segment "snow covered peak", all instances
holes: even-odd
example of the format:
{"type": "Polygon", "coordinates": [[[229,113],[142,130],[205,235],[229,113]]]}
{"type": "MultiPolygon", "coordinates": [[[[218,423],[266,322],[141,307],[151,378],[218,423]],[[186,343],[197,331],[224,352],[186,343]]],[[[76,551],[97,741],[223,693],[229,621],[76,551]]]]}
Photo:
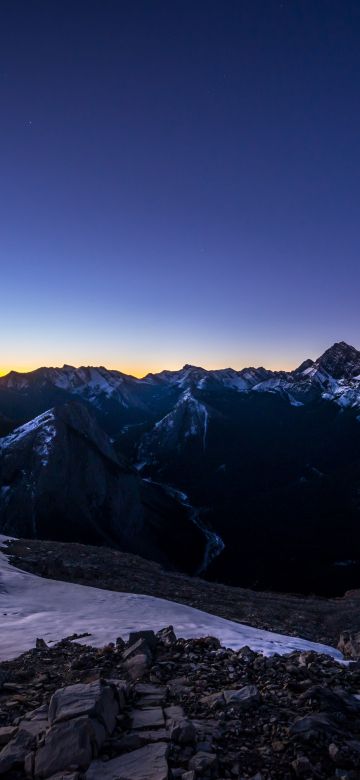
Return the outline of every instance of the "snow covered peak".
{"type": "Polygon", "coordinates": [[[146,377],[147,380],[172,387],[177,387],[182,390],[186,388],[203,389],[211,387],[225,387],[242,392],[246,392],[259,382],[273,375],[274,373],[263,368],[248,368],[237,371],[231,368],[219,369],[205,369],[201,367],[185,364],[179,371],[169,371],[165,370],[155,375],[151,374],[146,377]]]}
{"type": "Polygon", "coordinates": [[[154,451],[174,452],[180,451],[183,446],[195,441],[200,445],[202,452],[206,450],[209,418],[209,408],[192,394],[191,389],[187,388],[182,393],[171,411],[162,418],[156,422],[152,430],[144,436],[139,448],[139,462],[147,461],[154,451]]]}
{"type": "MultiPolygon", "coordinates": [[[[39,409],[37,399],[40,394],[43,408],[68,401],[71,395],[93,405],[104,414],[112,414],[116,405],[120,416],[133,411],[141,415],[153,412],[152,404],[161,401],[161,396],[174,395],[176,400],[186,390],[205,392],[222,392],[223,388],[241,393],[258,392],[277,392],[295,402],[302,402],[321,397],[344,405],[360,407],[360,351],[342,341],[334,344],[315,361],[308,359],[293,371],[271,371],[261,367],[249,367],[239,370],[228,368],[216,370],[190,364],[185,364],[180,370],[167,370],[138,379],[115,370],[110,370],[103,367],[84,366],[77,368],[67,364],[60,368],[41,368],[29,373],[10,372],[7,376],[0,377],[0,391],[16,392],[19,398],[35,397],[36,403],[31,408],[39,409]]],[[[23,412],[17,412],[19,418],[23,412]]]]}
{"type": "Polygon", "coordinates": [[[311,359],[307,359],[301,363],[292,373],[295,375],[299,375],[308,371],[313,365],[314,367],[314,361],[311,359]]]}
{"type": "Polygon", "coordinates": [[[186,364],[181,369],[172,371],[170,370],[165,370],[156,374],[149,374],[144,378],[148,381],[154,382],[157,384],[167,385],[171,387],[177,387],[181,388],[188,387],[192,385],[196,386],[201,382],[206,379],[209,373],[206,369],[186,364]]]}
{"type": "Polygon", "coordinates": [[[76,368],[69,366],[64,366],[63,369],[48,369],[46,376],[47,380],[57,387],[79,394],[89,394],[103,393],[108,396],[110,396],[118,391],[120,386],[124,383],[125,376],[119,372],[114,372],[102,367],[91,367],[91,366],[76,368]]]}
{"type": "Polygon", "coordinates": [[[115,461],[119,465],[125,465],[115,454],[108,437],[97,423],[94,417],[85,405],[74,400],[58,407],[50,409],[14,430],[4,438],[0,438],[0,456],[4,456],[8,460],[22,462],[24,468],[31,470],[40,466],[48,466],[51,461],[51,455],[60,447],[67,448],[70,429],[108,459],[115,461]]]}
{"type": "Polygon", "coordinates": [[[0,440],[0,453],[5,454],[13,448],[17,446],[30,437],[32,442],[33,451],[38,455],[43,466],[47,465],[49,456],[56,434],[56,424],[54,410],[49,410],[14,430],[11,434],[0,440]]]}
{"type": "Polygon", "coordinates": [[[93,404],[100,408],[110,401],[114,401],[124,408],[133,407],[142,407],[142,399],[141,394],[146,382],[115,370],[110,370],[103,367],[83,366],[78,368],[65,364],[62,368],[56,367],[43,367],[27,373],[10,372],[7,376],[0,377],[0,390],[14,391],[20,393],[23,397],[36,394],[47,394],[49,404],[56,403],[67,400],[69,395],[78,397],[93,404]]]}
{"type": "Polygon", "coordinates": [[[346,378],[350,378],[360,373],[360,351],[343,341],[334,344],[327,350],[315,361],[318,367],[330,374],[334,379],[346,378]]]}

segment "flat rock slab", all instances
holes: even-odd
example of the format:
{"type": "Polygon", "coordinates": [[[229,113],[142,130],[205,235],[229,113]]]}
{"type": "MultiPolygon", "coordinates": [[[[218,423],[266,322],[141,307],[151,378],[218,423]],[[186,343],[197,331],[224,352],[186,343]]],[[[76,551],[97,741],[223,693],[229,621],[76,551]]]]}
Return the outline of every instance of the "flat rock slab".
{"type": "Polygon", "coordinates": [[[165,716],[167,721],[175,722],[182,720],[185,716],[183,708],[179,705],[171,705],[165,708],[164,713],[165,711],[165,716]]]}
{"type": "Polygon", "coordinates": [[[136,730],[139,729],[146,729],[161,728],[165,726],[165,722],[162,707],[149,707],[151,708],[136,709],[132,710],[130,716],[132,720],[132,729],[136,730]]]}
{"type": "Polygon", "coordinates": [[[164,698],[157,696],[140,696],[136,701],[136,706],[139,708],[144,708],[159,707],[164,704],[164,698]]]}
{"type": "Polygon", "coordinates": [[[160,686],[144,683],[138,683],[135,687],[135,691],[137,695],[137,706],[143,707],[147,707],[164,704],[167,696],[167,688],[164,686],[160,686]]]}
{"type": "Polygon", "coordinates": [[[165,697],[167,693],[167,686],[158,685],[150,683],[139,683],[135,685],[135,691],[142,696],[157,695],[165,697]]]}
{"type": "Polygon", "coordinates": [[[50,780],[81,780],[81,776],[78,772],[62,773],[63,772],[50,776],[52,777],[47,779],[50,780]]]}
{"type": "Polygon", "coordinates": [[[168,769],[167,758],[168,747],[166,743],[161,742],[146,746],[106,762],[98,761],[94,761],[89,768],[85,776],[87,780],[168,780],[168,769]]]}
{"type": "Polygon", "coordinates": [[[165,741],[169,741],[170,738],[169,733],[166,729],[160,728],[159,729],[149,730],[143,730],[136,732],[138,737],[138,738],[142,740],[141,744],[145,744],[155,742],[165,741]]]}

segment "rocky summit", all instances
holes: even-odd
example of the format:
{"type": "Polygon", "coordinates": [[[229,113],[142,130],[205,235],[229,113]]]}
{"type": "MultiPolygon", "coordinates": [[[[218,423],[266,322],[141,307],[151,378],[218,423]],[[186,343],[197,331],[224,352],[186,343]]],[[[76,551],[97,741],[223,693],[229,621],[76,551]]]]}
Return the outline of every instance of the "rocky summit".
{"type": "Polygon", "coordinates": [[[246,780],[289,780],[293,778],[358,780],[360,773],[360,663],[339,664],[329,657],[307,652],[265,658],[246,647],[237,652],[222,647],[217,639],[210,637],[191,640],[178,639],[170,625],[156,634],[150,630],[130,634],[127,644],[121,638],[98,650],[81,644],[81,637],[68,637],[51,648],[39,637],[36,647],[16,659],[0,664],[0,776],[10,780],[25,778],[37,780],[198,780],[246,780]]]}

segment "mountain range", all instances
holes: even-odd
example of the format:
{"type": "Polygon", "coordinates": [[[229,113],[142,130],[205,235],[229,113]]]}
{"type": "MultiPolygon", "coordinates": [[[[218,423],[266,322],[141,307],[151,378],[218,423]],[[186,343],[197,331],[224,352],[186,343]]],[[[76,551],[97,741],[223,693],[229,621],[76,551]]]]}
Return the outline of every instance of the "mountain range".
{"type": "Polygon", "coordinates": [[[27,409],[41,409],[47,399],[57,403],[70,395],[92,404],[106,415],[113,413],[114,418],[144,417],[151,412],[156,416],[161,398],[170,405],[174,394],[184,392],[191,388],[199,391],[222,388],[242,393],[256,392],[263,393],[279,393],[294,406],[320,397],[331,400],[344,407],[360,407],[360,352],[344,342],[338,342],[328,349],[315,361],[308,359],[293,371],[272,371],[261,367],[255,368],[208,370],[188,364],[178,371],[163,371],[157,374],[149,374],[141,379],[101,367],[76,367],[65,365],[61,368],[42,368],[26,373],[12,372],[0,378],[0,404],[11,416],[24,415],[27,409]]]}
{"type": "Polygon", "coordinates": [[[331,593],[359,585],[360,567],[360,458],[360,351],[342,341],[333,345],[315,361],[309,359],[291,372],[255,368],[208,370],[186,364],[181,370],[149,374],[141,379],[101,367],[40,368],[28,373],[11,372],[0,380],[0,531],[8,534],[108,544],[136,552],[175,567],[236,584],[331,593]]]}

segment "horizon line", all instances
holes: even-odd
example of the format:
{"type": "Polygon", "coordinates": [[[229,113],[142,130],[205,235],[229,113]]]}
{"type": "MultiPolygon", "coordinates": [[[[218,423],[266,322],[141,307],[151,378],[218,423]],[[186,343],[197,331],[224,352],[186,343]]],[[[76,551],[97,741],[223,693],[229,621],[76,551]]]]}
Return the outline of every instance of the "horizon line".
{"type": "MultiPolygon", "coordinates": [[[[293,367],[278,367],[262,365],[244,365],[240,368],[234,368],[230,365],[214,368],[207,368],[203,365],[199,365],[188,363],[183,364],[178,368],[173,368],[169,369],[165,368],[158,370],[149,370],[144,373],[127,372],[125,369],[110,367],[104,365],[87,364],[83,363],[76,366],[65,362],[62,366],[56,365],[38,365],[34,367],[21,368],[21,369],[12,368],[0,369],[0,378],[15,373],[25,375],[43,369],[63,370],[66,366],[75,370],[83,368],[103,368],[108,371],[115,371],[136,379],[144,379],[150,374],[156,375],[165,371],[171,371],[176,372],[181,370],[186,366],[190,366],[207,371],[217,371],[230,369],[238,372],[250,368],[265,368],[272,371],[284,371],[288,372],[293,370],[298,367],[298,364],[293,367]]],[[[343,341],[335,342],[330,346],[337,344],[346,344],[350,347],[355,348],[343,341]]],[[[311,358],[304,358],[309,359],[314,360],[311,358]]]]}

